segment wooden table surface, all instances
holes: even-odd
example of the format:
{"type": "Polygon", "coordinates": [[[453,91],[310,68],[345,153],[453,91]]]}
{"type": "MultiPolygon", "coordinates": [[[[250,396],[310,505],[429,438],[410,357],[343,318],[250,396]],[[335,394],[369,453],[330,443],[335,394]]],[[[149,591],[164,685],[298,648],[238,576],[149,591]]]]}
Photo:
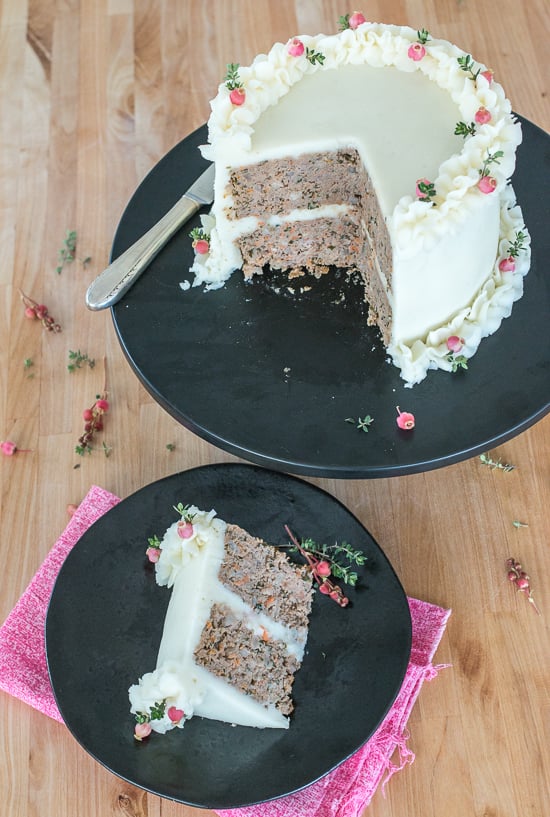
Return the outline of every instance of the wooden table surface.
{"type": "MultiPolygon", "coordinates": [[[[2,0],[0,7],[0,357],[0,438],[31,452],[0,457],[1,569],[0,621],[4,621],[67,522],[67,504],[79,503],[93,483],[124,497],[162,476],[198,465],[235,459],[179,426],[145,392],[125,360],[114,333],[109,312],[90,313],[83,302],[87,284],[105,267],[117,221],[138,183],[166,151],[207,119],[210,101],[229,61],[247,64],[259,53],[297,33],[333,32],[346,8],[330,0],[210,0],[2,0]],[[73,451],[82,429],[82,413],[107,381],[111,406],[103,438],[111,448],[109,457],[100,448],[80,461],[73,451]],[[63,327],[58,335],[25,318],[18,289],[45,304],[63,327]],[[59,251],[69,230],[77,231],[77,259],[57,271],[59,251]],[[95,367],[68,372],[69,351],[80,351],[96,361],[95,367]]],[[[407,593],[454,610],[435,660],[453,665],[423,689],[410,720],[410,747],[417,761],[392,779],[385,796],[377,792],[368,812],[375,817],[517,817],[544,817],[550,807],[549,651],[550,591],[550,417],[490,454],[515,465],[514,471],[491,470],[476,458],[427,474],[367,481],[312,480],[337,496],[363,521],[390,558],[407,593]],[[520,558],[530,575],[542,616],[506,580],[505,559],[520,558]]],[[[194,817],[206,813],[146,794],[109,773],[82,750],[67,729],[6,694],[0,692],[0,817],[115,817],[194,817]]],[[[372,19],[422,28],[455,42],[494,69],[517,112],[549,131],[548,78],[549,7],[546,0],[437,0],[382,0],[365,4],[364,13],[372,19]]]]}

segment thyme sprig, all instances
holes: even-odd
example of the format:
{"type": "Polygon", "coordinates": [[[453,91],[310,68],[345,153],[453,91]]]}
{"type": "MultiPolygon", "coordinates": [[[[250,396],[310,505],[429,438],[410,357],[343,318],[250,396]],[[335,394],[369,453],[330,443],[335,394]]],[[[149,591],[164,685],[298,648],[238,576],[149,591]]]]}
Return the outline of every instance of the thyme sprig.
{"type": "Polygon", "coordinates": [[[341,587],[334,582],[331,577],[338,579],[353,587],[358,583],[358,573],[353,569],[354,565],[364,565],[367,558],[363,552],[355,549],[345,542],[333,545],[319,544],[310,538],[303,539],[300,543],[286,524],[285,529],[290,539],[289,553],[299,553],[305,560],[321,593],[328,596],[342,607],[346,607],[349,603],[349,599],[344,594],[341,587]]]}
{"type": "MultiPolygon", "coordinates": [[[[324,544],[318,545],[311,537],[301,541],[301,547],[309,553],[319,558],[327,560],[331,566],[332,575],[343,580],[346,585],[355,586],[358,580],[358,575],[356,571],[352,570],[352,565],[364,565],[366,561],[366,557],[360,550],[356,550],[350,545],[344,541],[340,544],[328,545],[324,544]],[[341,560],[345,560],[346,563],[342,564],[341,560]]],[[[291,552],[297,552],[296,546],[291,552]]]]}
{"type": "Polygon", "coordinates": [[[504,157],[504,152],[500,150],[492,154],[488,151],[487,157],[484,161],[483,165],[479,172],[480,177],[483,178],[490,175],[490,170],[489,168],[491,164],[500,164],[500,158],[504,157]]]}
{"type": "Polygon", "coordinates": [[[424,45],[429,41],[427,40],[431,39],[429,32],[426,29],[422,28],[421,30],[417,31],[417,35],[418,41],[420,44],[424,45]]]}
{"type": "Polygon", "coordinates": [[[463,355],[455,355],[451,350],[446,356],[446,360],[450,363],[452,368],[452,372],[455,373],[460,369],[468,370],[467,358],[463,355]]]}
{"type": "Polygon", "coordinates": [[[462,70],[470,75],[470,79],[474,81],[476,80],[481,70],[480,67],[474,72],[475,63],[471,56],[472,55],[465,55],[457,58],[458,63],[461,69],[462,70]]]}
{"type": "Polygon", "coordinates": [[[505,472],[509,472],[515,469],[515,466],[509,463],[503,463],[500,458],[495,460],[488,455],[488,453],[482,453],[479,458],[481,463],[489,467],[493,470],[501,470],[505,472]]]}
{"type": "Polygon", "coordinates": [[[193,241],[197,241],[202,240],[209,241],[210,236],[203,228],[195,227],[189,232],[189,236],[193,241]]]}
{"type": "Polygon", "coordinates": [[[82,368],[83,364],[87,364],[89,368],[94,368],[95,364],[95,360],[90,358],[87,353],[81,353],[79,349],[78,351],[69,350],[68,357],[69,355],[69,362],[67,367],[69,372],[73,372],[77,369],[82,368]]]}
{"type": "Polygon", "coordinates": [[[525,250],[525,242],[527,238],[527,234],[521,231],[516,232],[516,237],[514,241],[509,243],[509,256],[514,258],[518,257],[520,251],[525,250]]]}
{"type": "Polygon", "coordinates": [[[358,417],[357,419],[350,417],[345,419],[345,422],[355,424],[357,429],[362,431],[368,433],[370,427],[375,420],[368,414],[363,418],[358,417]]]}
{"type": "Polygon", "coordinates": [[[435,204],[432,199],[436,196],[436,192],[435,185],[433,182],[421,180],[418,180],[417,184],[418,190],[423,195],[418,198],[419,201],[435,204]]]}
{"type": "Polygon", "coordinates": [[[188,504],[184,506],[180,501],[178,504],[173,506],[174,510],[180,515],[183,521],[192,523],[196,515],[196,514],[189,511],[190,506],[188,504]]]}
{"type": "Polygon", "coordinates": [[[238,72],[240,65],[237,63],[228,63],[227,66],[227,72],[224,81],[228,90],[233,90],[242,88],[243,86],[238,74],[238,72]]]}
{"type": "MultiPolygon", "coordinates": [[[[77,232],[73,230],[68,230],[62,245],[58,252],[58,265],[55,270],[59,274],[61,273],[65,265],[74,261],[76,256],[77,232]]],[[[91,257],[88,256],[82,260],[82,265],[85,266],[91,261],[91,257]]]]}
{"type": "Polygon", "coordinates": [[[455,129],[454,134],[465,138],[470,135],[471,136],[475,135],[476,131],[476,126],[474,122],[471,122],[469,125],[462,121],[457,123],[455,129]]]}
{"type": "Polygon", "coordinates": [[[313,65],[317,63],[322,65],[325,60],[325,55],[306,46],[305,55],[307,60],[313,65]]]}
{"type": "Polygon", "coordinates": [[[153,720],[160,720],[165,716],[167,699],[162,700],[154,703],[151,707],[150,712],[141,712],[139,711],[135,713],[135,718],[137,723],[147,723],[153,720]]]}

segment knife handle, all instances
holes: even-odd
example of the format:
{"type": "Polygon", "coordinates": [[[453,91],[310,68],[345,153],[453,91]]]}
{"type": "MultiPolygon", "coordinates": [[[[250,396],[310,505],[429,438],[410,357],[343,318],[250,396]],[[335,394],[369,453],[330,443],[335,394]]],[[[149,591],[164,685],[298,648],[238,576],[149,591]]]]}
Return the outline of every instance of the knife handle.
{"type": "Polygon", "coordinates": [[[184,194],[176,203],[155,225],[109,265],[90,285],[86,294],[86,304],[89,309],[97,311],[111,306],[119,300],[133,284],[177,230],[199,210],[201,205],[184,194]]]}

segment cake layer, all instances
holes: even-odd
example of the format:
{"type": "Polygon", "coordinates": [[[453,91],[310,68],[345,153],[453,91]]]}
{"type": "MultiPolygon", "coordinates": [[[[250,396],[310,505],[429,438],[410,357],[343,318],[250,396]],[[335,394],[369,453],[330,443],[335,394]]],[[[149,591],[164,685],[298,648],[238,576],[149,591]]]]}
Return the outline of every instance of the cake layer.
{"type": "Polygon", "coordinates": [[[194,654],[195,662],[221,679],[231,678],[231,685],[264,705],[272,705],[284,715],[289,715],[293,709],[291,694],[294,673],[298,670],[300,663],[294,655],[289,654],[284,642],[272,638],[266,629],[262,628],[261,634],[252,633],[244,620],[240,618],[226,605],[214,604],[194,654]]]}
{"type": "Polygon", "coordinates": [[[284,215],[300,209],[313,210],[328,204],[339,204],[343,202],[351,205],[360,203],[364,173],[361,160],[357,151],[352,149],[332,152],[319,152],[307,153],[298,157],[285,157],[278,159],[267,160],[233,169],[230,174],[231,207],[227,208],[227,217],[231,220],[251,217],[264,219],[274,215],[284,215]]]}
{"type": "Polygon", "coordinates": [[[237,595],[252,609],[264,613],[271,619],[296,632],[296,640],[305,642],[311,605],[311,574],[305,566],[299,566],[290,562],[284,553],[268,545],[260,539],[251,535],[238,526],[228,523],[225,535],[225,555],[219,572],[220,580],[226,587],[237,595]]]}

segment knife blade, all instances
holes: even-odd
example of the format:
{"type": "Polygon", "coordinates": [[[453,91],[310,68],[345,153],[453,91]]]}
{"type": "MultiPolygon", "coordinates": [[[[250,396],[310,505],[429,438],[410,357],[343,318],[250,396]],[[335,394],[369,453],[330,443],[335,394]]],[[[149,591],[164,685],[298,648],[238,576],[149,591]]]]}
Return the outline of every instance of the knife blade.
{"type": "Polygon", "coordinates": [[[86,295],[86,304],[89,309],[96,311],[112,306],[125,294],[178,229],[186,223],[201,207],[212,203],[214,196],[214,165],[210,165],[196,180],[179,200],[160,220],[95,278],[88,288],[86,295]]]}

